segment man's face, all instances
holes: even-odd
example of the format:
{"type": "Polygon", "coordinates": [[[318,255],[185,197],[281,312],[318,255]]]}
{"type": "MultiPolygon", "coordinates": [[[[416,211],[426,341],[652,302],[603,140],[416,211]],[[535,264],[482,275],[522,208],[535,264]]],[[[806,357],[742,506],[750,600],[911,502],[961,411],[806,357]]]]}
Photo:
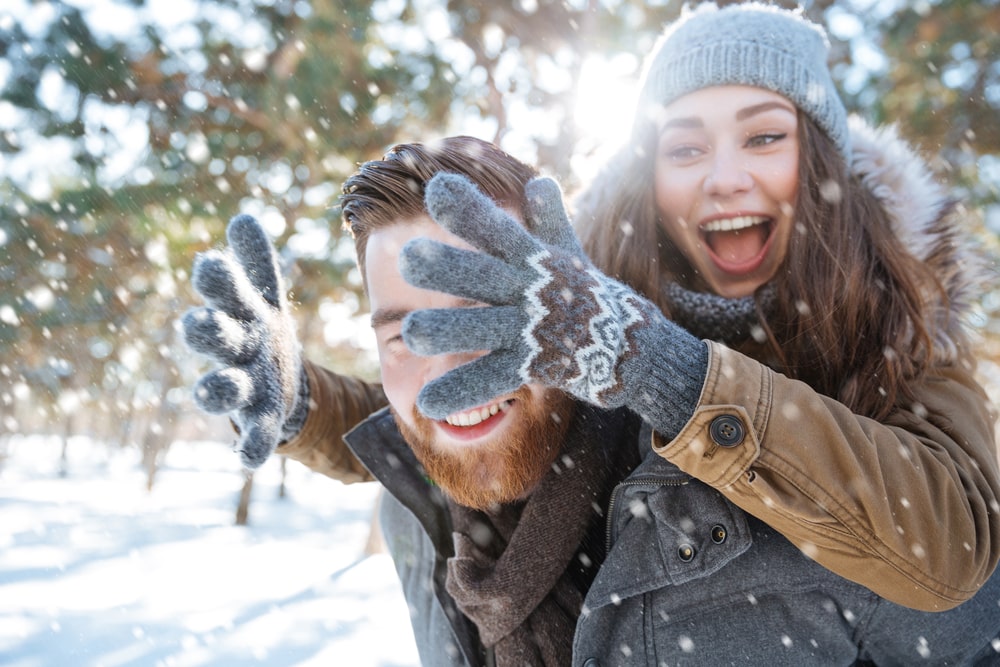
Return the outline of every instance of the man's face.
{"type": "Polygon", "coordinates": [[[426,418],[416,407],[417,394],[426,383],[486,352],[474,352],[423,357],[411,352],[401,338],[402,319],[410,312],[422,309],[482,306],[467,299],[414,287],[405,281],[397,268],[400,249],[412,238],[425,237],[467,249],[472,247],[425,216],[375,231],[368,239],[366,258],[366,271],[373,326],[377,338],[383,387],[400,431],[431,478],[459,504],[480,509],[516,500],[528,494],[548,471],[560,448],[573,411],[573,400],[561,392],[538,385],[524,385],[510,395],[497,397],[490,403],[439,421],[426,418]]]}

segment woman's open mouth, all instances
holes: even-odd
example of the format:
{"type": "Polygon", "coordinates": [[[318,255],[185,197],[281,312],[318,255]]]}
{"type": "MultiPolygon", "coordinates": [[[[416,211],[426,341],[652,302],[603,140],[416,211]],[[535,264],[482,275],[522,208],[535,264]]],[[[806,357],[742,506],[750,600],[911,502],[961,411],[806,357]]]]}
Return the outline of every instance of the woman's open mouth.
{"type": "Polygon", "coordinates": [[[715,219],[700,225],[699,230],[703,242],[711,259],[719,269],[726,273],[740,275],[752,272],[762,264],[767,255],[773,237],[774,221],[771,217],[756,215],[742,215],[715,219]]]}

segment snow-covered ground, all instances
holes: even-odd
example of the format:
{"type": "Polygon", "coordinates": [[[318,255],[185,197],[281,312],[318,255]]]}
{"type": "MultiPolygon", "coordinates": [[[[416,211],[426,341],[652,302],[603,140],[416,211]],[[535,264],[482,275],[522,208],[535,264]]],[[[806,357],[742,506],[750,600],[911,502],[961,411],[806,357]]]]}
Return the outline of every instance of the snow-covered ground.
{"type": "Polygon", "coordinates": [[[270,460],[256,474],[248,527],[234,526],[235,510],[242,481],[238,460],[226,445],[209,442],[176,443],[170,450],[152,492],[145,491],[145,477],[134,449],[109,448],[81,438],[70,439],[67,476],[59,475],[59,443],[54,439],[12,436],[0,439],[0,511],[0,664],[9,667],[233,666],[418,666],[407,610],[388,554],[364,554],[378,486],[374,484],[343,485],[288,462],[287,496],[280,498],[278,461],[270,460]]]}

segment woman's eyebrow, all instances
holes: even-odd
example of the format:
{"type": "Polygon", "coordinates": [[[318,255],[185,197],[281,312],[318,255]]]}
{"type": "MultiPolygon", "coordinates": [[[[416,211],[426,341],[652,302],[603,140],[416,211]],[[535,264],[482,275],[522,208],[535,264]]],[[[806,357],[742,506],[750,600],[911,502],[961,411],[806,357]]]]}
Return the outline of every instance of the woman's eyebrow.
{"type": "Polygon", "coordinates": [[[794,114],[795,112],[794,108],[786,102],[776,101],[769,101],[743,108],[737,111],[736,116],[736,120],[741,121],[761,113],[774,109],[784,110],[794,114]]]}
{"type": "MultiPolygon", "coordinates": [[[[753,116],[770,110],[777,109],[784,110],[794,114],[796,110],[790,104],[780,101],[775,100],[749,106],[741,109],[736,112],[735,117],[736,121],[743,121],[753,116]]],[[[690,116],[688,117],[678,117],[667,120],[662,126],[661,131],[670,128],[698,128],[703,127],[703,123],[702,119],[696,116],[690,116]]]]}
{"type": "Polygon", "coordinates": [[[671,128],[698,128],[703,127],[704,123],[700,118],[693,116],[689,117],[680,117],[667,120],[662,126],[661,131],[671,128]]]}

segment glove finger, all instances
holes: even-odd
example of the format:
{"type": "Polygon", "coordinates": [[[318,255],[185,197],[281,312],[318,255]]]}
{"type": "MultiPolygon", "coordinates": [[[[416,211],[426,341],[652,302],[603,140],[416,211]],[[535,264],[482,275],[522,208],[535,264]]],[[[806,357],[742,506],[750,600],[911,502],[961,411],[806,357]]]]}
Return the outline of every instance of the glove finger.
{"type": "Polygon", "coordinates": [[[498,306],[445,309],[431,309],[414,311],[404,319],[401,331],[405,344],[415,353],[422,356],[477,351],[488,351],[511,348],[518,344],[523,326],[523,314],[519,308],[498,306]]]}
{"type": "Polygon", "coordinates": [[[517,220],[485,195],[464,176],[444,172],[436,174],[428,183],[425,192],[425,202],[429,213],[437,223],[481,250],[497,257],[519,264],[539,250],[540,245],[517,220]]]}
{"type": "Polygon", "coordinates": [[[253,470],[259,468],[275,450],[280,440],[280,431],[276,419],[269,419],[253,423],[242,433],[241,437],[237,443],[236,448],[240,455],[242,464],[248,469],[253,470]]]}
{"type": "Polygon", "coordinates": [[[210,372],[203,376],[196,382],[193,392],[193,398],[196,405],[202,410],[211,414],[223,414],[244,408],[251,402],[253,394],[253,387],[250,376],[241,369],[229,367],[210,372]]]}
{"type": "Polygon", "coordinates": [[[229,254],[214,250],[197,254],[192,273],[192,284],[210,306],[222,311],[236,319],[246,321],[261,319],[264,305],[260,295],[250,283],[243,270],[229,254]]]}
{"type": "Polygon", "coordinates": [[[236,365],[246,363],[259,348],[259,338],[240,322],[217,310],[209,308],[195,308],[186,312],[182,318],[182,326],[185,342],[191,350],[208,356],[225,365],[236,365]]]}
{"type": "Polygon", "coordinates": [[[232,218],[227,228],[227,238],[235,256],[243,268],[251,284],[267,303],[276,308],[281,308],[283,294],[276,253],[272,244],[263,228],[253,216],[243,214],[232,218]]]}
{"type": "Polygon", "coordinates": [[[417,407],[428,418],[441,420],[452,414],[490,403],[493,399],[513,392],[524,384],[517,371],[520,363],[519,355],[508,350],[490,354],[463,365],[426,384],[418,394],[417,407]]]}
{"type": "Polygon", "coordinates": [[[403,245],[398,261],[400,271],[405,280],[416,287],[443,292],[485,303],[498,304],[510,304],[528,287],[529,279],[525,274],[499,259],[481,252],[465,250],[425,238],[416,238],[403,245]]]}
{"type": "Polygon", "coordinates": [[[562,192],[556,180],[546,177],[541,177],[530,180],[525,187],[527,226],[544,243],[582,254],[582,250],[564,206],[562,192]]]}

